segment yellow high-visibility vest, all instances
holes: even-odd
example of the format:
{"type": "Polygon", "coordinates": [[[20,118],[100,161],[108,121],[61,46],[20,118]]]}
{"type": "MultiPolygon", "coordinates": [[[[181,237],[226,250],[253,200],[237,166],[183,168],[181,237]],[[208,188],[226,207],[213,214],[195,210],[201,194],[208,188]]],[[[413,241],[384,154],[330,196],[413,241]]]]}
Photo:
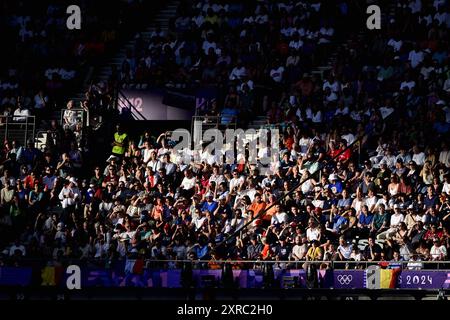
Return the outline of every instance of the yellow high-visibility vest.
{"type": "MultiPolygon", "coordinates": [[[[121,144],[123,143],[127,136],[126,132],[120,135],[116,132],[114,135],[114,139],[116,143],[121,144]]],[[[125,152],[125,146],[119,146],[115,145],[112,149],[112,152],[116,154],[123,155],[125,152]]]]}

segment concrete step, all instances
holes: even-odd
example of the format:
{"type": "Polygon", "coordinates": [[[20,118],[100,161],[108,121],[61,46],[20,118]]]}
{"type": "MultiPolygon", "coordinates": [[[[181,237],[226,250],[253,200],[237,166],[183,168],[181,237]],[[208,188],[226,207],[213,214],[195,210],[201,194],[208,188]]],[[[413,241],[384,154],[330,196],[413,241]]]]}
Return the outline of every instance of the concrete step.
{"type": "MultiPolygon", "coordinates": [[[[167,32],[169,24],[169,20],[176,15],[177,9],[181,1],[170,1],[168,5],[161,9],[157,15],[150,21],[148,26],[140,32],[136,33],[135,36],[140,34],[145,43],[147,43],[151,40],[150,37],[152,33],[158,28],[161,28],[161,30],[167,32]]],[[[111,74],[113,69],[120,70],[124,59],[126,58],[126,53],[130,50],[134,51],[136,43],[136,39],[133,37],[117,51],[117,53],[102,66],[93,77],[97,81],[104,81],[108,80],[111,74]]],[[[84,99],[84,92],[83,97],[84,99]]]]}

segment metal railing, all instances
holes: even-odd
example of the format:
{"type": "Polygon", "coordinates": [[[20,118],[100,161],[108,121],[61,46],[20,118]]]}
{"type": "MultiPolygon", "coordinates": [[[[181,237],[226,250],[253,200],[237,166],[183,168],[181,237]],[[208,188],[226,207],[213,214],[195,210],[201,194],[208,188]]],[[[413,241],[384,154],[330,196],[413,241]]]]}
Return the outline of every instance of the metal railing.
{"type": "Polygon", "coordinates": [[[235,119],[231,119],[231,121],[226,123],[222,123],[222,116],[193,116],[191,124],[191,134],[195,142],[196,141],[201,141],[203,136],[204,132],[209,129],[218,129],[223,131],[225,129],[237,129],[237,123],[235,119]]]}
{"type": "Polygon", "coordinates": [[[46,139],[49,139],[48,132],[43,130],[41,130],[36,133],[34,141],[35,143],[35,148],[36,148],[43,152],[46,148],[48,145],[48,140],[46,139]]]}
{"type": "Polygon", "coordinates": [[[146,118],[136,107],[127,97],[120,89],[118,89],[116,99],[117,99],[116,106],[117,110],[123,115],[129,114],[135,120],[147,120],[146,118]]]}
{"type": "Polygon", "coordinates": [[[214,266],[213,269],[221,269],[226,264],[230,264],[237,269],[256,269],[263,268],[263,265],[270,264],[277,269],[303,269],[308,264],[314,264],[318,266],[328,267],[334,269],[346,270],[357,269],[366,269],[371,266],[380,266],[391,268],[397,267],[406,270],[450,270],[450,261],[446,260],[438,261],[407,260],[401,261],[356,261],[350,260],[346,261],[320,260],[280,260],[276,261],[272,260],[215,260],[211,259],[207,260],[196,259],[190,260],[173,260],[147,259],[145,261],[147,267],[168,265],[169,264],[181,265],[187,263],[192,264],[194,268],[209,269],[210,266],[214,266]]]}
{"type": "Polygon", "coordinates": [[[35,131],[35,123],[36,121],[35,116],[19,116],[0,116],[0,137],[1,141],[10,140],[14,140],[20,142],[22,146],[27,143],[29,139],[33,139],[35,131]]]}
{"type": "MultiPolygon", "coordinates": [[[[450,260],[434,261],[423,260],[381,261],[368,261],[364,260],[360,261],[347,260],[349,261],[325,260],[239,260],[191,259],[161,259],[145,258],[144,261],[145,268],[168,269],[175,267],[180,268],[185,264],[189,264],[195,269],[222,269],[226,264],[231,265],[233,269],[249,270],[247,269],[258,270],[263,269],[265,265],[271,265],[275,269],[282,269],[286,270],[297,269],[304,269],[307,264],[314,264],[318,267],[340,270],[364,270],[371,266],[379,266],[385,268],[400,268],[403,270],[425,270],[429,271],[438,270],[450,270],[450,260]]],[[[83,265],[87,264],[100,266],[109,263],[109,259],[105,257],[82,259],[63,257],[57,261],[63,264],[79,264],[83,265]]],[[[45,264],[53,259],[31,259],[26,257],[21,259],[20,265],[36,264],[37,262],[45,264]]],[[[122,257],[115,261],[123,263],[129,260],[136,260],[136,258],[122,257]]],[[[7,258],[4,262],[8,263],[7,258]]]]}
{"type": "Polygon", "coordinates": [[[77,123],[81,123],[84,128],[88,122],[88,118],[87,113],[85,109],[73,108],[71,109],[61,109],[60,122],[61,126],[64,128],[68,127],[73,130],[77,123]],[[74,114],[73,118],[74,116],[73,122],[70,122],[66,121],[66,117],[70,116],[69,115],[69,111],[72,111],[74,114]]]}

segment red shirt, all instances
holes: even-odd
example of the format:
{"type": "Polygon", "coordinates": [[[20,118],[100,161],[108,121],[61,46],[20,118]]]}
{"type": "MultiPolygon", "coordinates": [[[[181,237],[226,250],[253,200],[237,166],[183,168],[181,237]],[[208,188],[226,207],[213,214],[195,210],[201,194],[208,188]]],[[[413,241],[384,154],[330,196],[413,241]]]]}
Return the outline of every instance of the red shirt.
{"type": "MultiPolygon", "coordinates": [[[[345,151],[338,156],[338,160],[341,161],[345,161],[349,160],[351,156],[351,152],[350,149],[346,149],[345,151]]],[[[341,152],[341,150],[338,151],[341,152]]]]}

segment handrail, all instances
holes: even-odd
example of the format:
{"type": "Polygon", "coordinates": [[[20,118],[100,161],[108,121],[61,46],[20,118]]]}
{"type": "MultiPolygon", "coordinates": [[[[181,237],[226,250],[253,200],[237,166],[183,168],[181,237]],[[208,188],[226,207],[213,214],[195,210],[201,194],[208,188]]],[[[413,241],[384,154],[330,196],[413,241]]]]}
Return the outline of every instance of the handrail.
{"type": "Polygon", "coordinates": [[[118,89],[117,101],[119,102],[120,99],[122,99],[126,101],[129,107],[127,108],[131,109],[143,119],[141,120],[146,120],[145,116],[133,105],[122,91],[123,90],[118,89]]]}
{"type": "MultiPolygon", "coordinates": [[[[326,260],[235,260],[229,259],[231,260],[195,259],[185,259],[181,260],[165,259],[145,259],[145,261],[158,262],[165,262],[194,263],[216,263],[220,264],[227,263],[240,263],[238,264],[247,263],[262,263],[266,264],[295,263],[322,263],[353,264],[359,264],[363,263],[372,264],[388,263],[399,264],[419,263],[432,264],[450,264],[450,260],[429,261],[427,260],[413,260],[392,261],[382,260],[370,261],[364,260],[358,261],[350,260],[346,261],[326,260]]],[[[134,259],[128,258],[132,260],[134,259]]]]}
{"type": "MultiPolygon", "coordinates": [[[[305,264],[325,264],[334,269],[347,269],[350,265],[357,266],[363,265],[365,270],[369,266],[381,266],[382,264],[387,267],[393,265],[403,269],[410,270],[414,268],[424,269],[428,271],[439,270],[450,270],[450,260],[434,261],[411,260],[393,261],[366,261],[368,260],[356,261],[352,260],[346,261],[324,260],[249,260],[235,260],[193,259],[182,259],[178,260],[170,259],[161,259],[145,258],[144,261],[147,268],[151,263],[162,264],[172,263],[181,264],[216,265],[223,265],[227,264],[240,265],[247,265],[254,269],[254,265],[262,265],[266,264],[277,265],[285,265],[285,269],[296,269],[291,266],[303,268],[305,264]],[[425,269],[426,266],[434,266],[438,269],[425,269]],[[338,266],[344,266],[344,268],[335,268],[338,266]],[[444,268],[439,268],[444,265],[444,268]]],[[[58,262],[66,262],[72,264],[79,262],[81,263],[94,264],[108,261],[108,258],[103,257],[99,258],[80,259],[64,257],[58,262]]],[[[20,260],[24,263],[41,262],[45,265],[53,259],[29,259],[25,257],[20,260]]],[[[124,257],[118,259],[117,262],[124,262],[137,260],[137,258],[124,257]]]]}
{"type": "Polygon", "coordinates": [[[86,112],[86,110],[82,108],[70,108],[72,109],[63,108],[62,110],[61,108],[60,118],[60,122],[61,126],[64,126],[64,112],[68,110],[73,111],[77,113],[81,112],[81,118],[83,126],[84,128],[84,115],[86,112]]]}
{"type": "Polygon", "coordinates": [[[48,136],[43,137],[46,141],[39,141],[39,138],[41,136],[48,133],[48,131],[44,130],[39,130],[35,135],[34,139],[35,147],[38,148],[39,146],[39,142],[40,142],[40,150],[43,151],[44,151],[47,146],[47,142],[48,136]]]}
{"type": "Polygon", "coordinates": [[[3,114],[0,118],[0,123],[4,125],[0,129],[4,129],[4,140],[8,140],[12,130],[17,130],[21,131],[24,135],[23,141],[19,141],[25,145],[29,140],[28,133],[29,130],[32,130],[32,135],[33,135],[32,139],[34,139],[35,128],[36,124],[36,116],[32,115],[27,116],[25,115],[9,115],[5,116],[3,114]],[[18,118],[23,118],[26,120],[15,120],[18,118]]]}

